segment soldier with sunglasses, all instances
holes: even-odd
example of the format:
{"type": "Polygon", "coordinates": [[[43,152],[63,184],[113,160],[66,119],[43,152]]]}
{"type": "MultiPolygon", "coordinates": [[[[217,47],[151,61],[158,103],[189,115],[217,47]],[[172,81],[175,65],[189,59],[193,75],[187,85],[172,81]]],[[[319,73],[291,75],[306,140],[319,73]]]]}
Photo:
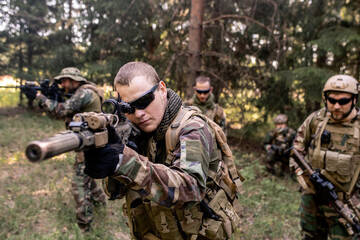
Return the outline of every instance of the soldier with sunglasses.
{"type": "MultiPolygon", "coordinates": [[[[356,207],[360,204],[359,197],[360,183],[358,179],[360,167],[360,151],[359,147],[360,143],[360,120],[359,109],[355,107],[358,99],[359,87],[358,81],[352,77],[347,75],[335,75],[328,79],[323,90],[323,98],[325,102],[325,107],[311,114],[298,129],[293,145],[305,158],[313,169],[319,169],[324,176],[333,183],[340,200],[347,200],[351,197],[356,207]]],[[[321,194],[316,193],[308,179],[306,174],[299,168],[292,158],[289,165],[295,172],[300,183],[302,196],[300,210],[300,218],[302,239],[346,239],[353,239],[347,232],[344,226],[344,221],[334,210],[328,200],[321,197],[321,194]]]]}
{"type": "Polygon", "coordinates": [[[195,81],[194,92],[193,98],[188,100],[184,102],[184,105],[189,106],[196,106],[207,116],[220,126],[226,135],[226,115],[222,107],[219,106],[214,100],[214,96],[212,92],[213,88],[211,85],[211,78],[204,76],[198,76],[195,81]]]}
{"type": "Polygon", "coordinates": [[[195,113],[189,108],[183,107],[181,97],[166,86],[160,79],[154,68],[148,64],[141,62],[130,62],[121,67],[114,80],[114,86],[123,104],[127,106],[126,117],[141,130],[140,138],[135,140],[136,146],[125,146],[118,136],[114,133],[114,129],[109,128],[109,143],[103,148],[92,149],[85,152],[86,173],[94,178],[105,178],[105,192],[116,198],[126,198],[123,208],[133,239],[147,239],[151,240],[170,239],[230,239],[239,223],[239,217],[237,213],[241,208],[233,206],[238,201],[236,196],[227,197],[227,193],[218,184],[230,191],[234,190],[234,186],[227,172],[227,166],[223,165],[222,156],[212,126],[218,127],[199,112],[195,113]],[[169,150],[169,142],[174,142],[173,148],[169,150]],[[228,184],[233,187],[228,188],[228,184]]]}
{"type": "MultiPolygon", "coordinates": [[[[55,82],[61,85],[62,88],[68,93],[73,94],[72,97],[61,103],[50,99],[38,92],[36,98],[39,103],[39,105],[48,110],[51,115],[64,119],[66,128],[71,121],[73,116],[77,113],[88,112],[100,112],[103,95],[103,91],[97,88],[95,84],[86,80],[82,75],[79,69],[72,67],[63,68],[59,76],[55,76],[55,82]]],[[[75,159],[74,168],[75,173],[73,177],[71,190],[73,196],[74,196],[76,208],[76,220],[81,231],[86,232],[90,230],[94,215],[94,206],[106,206],[106,196],[102,189],[97,185],[96,181],[84,173],[85,164],[84,163],[84,156],[83,152],[78,152],[75,159]]]]}

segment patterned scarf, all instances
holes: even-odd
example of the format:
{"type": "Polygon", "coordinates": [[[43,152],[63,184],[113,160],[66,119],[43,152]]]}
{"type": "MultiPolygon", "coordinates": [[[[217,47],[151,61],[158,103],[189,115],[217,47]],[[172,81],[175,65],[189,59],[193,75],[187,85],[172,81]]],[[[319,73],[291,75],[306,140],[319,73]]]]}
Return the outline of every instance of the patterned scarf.
{"type": "Polygon", "coordinates": [[[213,109],[215,106],[214,97],[215,96],[211,93],[205,103],[200,102],[196,95],[197,94],[194,94],[193,99],[194,105],[200,108],[200,110],[204,113],[208,112],[207,111],[207,109],[213,109]]]}
{"type": "Polygon", "coordinates": [[[168,127],[175,118],[180,109],[182,105],[182,101],[179,95],[172,90],[168,88],[167,91],[167,95],[168,101],[162,121],[161,121],[159,126],[156,131],[155,136],[155,140],[157,141],[163,139],[168,128],[168,127]]]}

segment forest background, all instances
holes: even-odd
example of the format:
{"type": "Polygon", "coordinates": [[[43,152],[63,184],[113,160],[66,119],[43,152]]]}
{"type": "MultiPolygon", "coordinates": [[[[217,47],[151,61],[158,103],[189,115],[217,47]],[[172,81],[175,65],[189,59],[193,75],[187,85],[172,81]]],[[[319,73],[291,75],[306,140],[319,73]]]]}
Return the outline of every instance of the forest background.
{"type": "Polygon", "coordinates": [[[51,79],[58,74],[63,67],[74,66],[79,68],[88,79],[100,85],[105,83],[111,85],[118,70],[123,64],[134,60],[147,62],[153,65],[167,85],[180,93],[183,98],[189,98],[192,94],[192,87],[196,76],[202,74],[212,77],[215,97],[227,111],[229,122],[239,128],[250,125],[256,127],[262,124],[276,113],[284,113],[289,116],[290,124],[296,126],[303,121],[308,114],[321,107],[321,91],[324,83],[330,75],[341,73],[348,74],[358,79],[360,70],[360,2],[347,0],[261,0],[247,1],[225,0],[198,0],[194,1],[178,0],[110,0],[104,1],[86,0],[0,0],[0,75],[7,74],[22,80],[39,81],[45,78],[51,79]]]}
{"type": "MultiPolygon", "coordinates": [[[[273,125],[271,120],[277,113],[288,114],[290,127],[297,128],[309,113],[321,107],[321,90],[328,77],[334,74],[349,74],[359,80],[360,68],[360,2],[347,0],[207,0],[106,0],[0,0],[0,75],[9,75],[20,82],[53,79],[64,67],[77,66],[87,78],[100,86],[111,86],[118,69],[129,61],[144,61],[154,66],[162,80],[185,99],[191,97],[195,77],[201,74],[209,76],[213,80],[215,98],[225,110],[229,124],[229,139],[236,156],[237,164],[249,183],[244,185],[246,193],[241,200],[246,207],[241,232],[243,239],[299,239],[297,208],[299,196],[296,190],[296,184],[288,179],[277,179],[267,175],[261,162],[261,138],[273,125]]],[[[18,98],[15,92],[3,89],[0,93],[0,209],[2,213],[0,224],[0,239],[82,239],[74,221],[74,211],[68,191],[70,186],[72,154],[67,154],[45,164],[31,165],[24,159],[23,149],[29,141],[49,136],[63,129],[63,122],[46,118],[42,114],[17,107],[18,98]]],[[[109,204],[108,218],[103,218],[94,234],[87,239],[125,239],[121,232],[128,232],[120,216],[119,206],[109,204]]]]}

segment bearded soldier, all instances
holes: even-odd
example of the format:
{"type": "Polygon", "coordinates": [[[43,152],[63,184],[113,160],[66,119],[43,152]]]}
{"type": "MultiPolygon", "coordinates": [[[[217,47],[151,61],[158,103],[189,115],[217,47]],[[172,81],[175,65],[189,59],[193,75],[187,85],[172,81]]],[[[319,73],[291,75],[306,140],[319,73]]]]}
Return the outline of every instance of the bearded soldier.
{"type": "MultiPolygon", "coordinates": [[[[100,112],[103,96],[103,92],[97,88],[95,84],[88,81],[82,76],[79,69],[73,67],[63,68],[59,76],[55,76],[55,81],[60,84],[65,91],[74,95],[66,101],[61,103],[47,98],[42,93],[37,93],[36,98],[41,106],[48,110],[53,115],[65,119],[66,128],[76,113],[87,112],[100,112]]],[[[84,232],[90,230],[90,224],[93,220],[93,204],[105,206],[106,204],[105,195],[94,180],[84,173],[84,155],[82,152],[77,154],[74,167],[75,173],[72,183],[72,193],[75,199],[76,205],[76,217],[78,225],[84,232]]]]}
{"type": "MultiPolygon", "coordinates": [[[[359,86],[358,81],[352,77],[347,75],[335,75],[328,79],[323,90],[323,96],[325,103],[325,107],[311,114],[303,123],[299,128],[293,146],[297,150],[304,156],[306,161],[311,165],[312,169],[320,169],[320,172],[335,186],[335,190],[340,200],[345,201],[355,196],[355,206],[359,206],[359,186],[358,177],[360,168],[359,131],[360,122],[359,109],[355,107],[358,98],[359,86]]],[[[302,196],[300,210],[300,219],[302,235],[302,239],[335,239],[353,239],[348,233],[344,226],[346,222],[331,206],[328,199],[324,199],[321,194],[317,194],[306,176],[303,175],[301,170],[295,162],[291,160],[290,167],[294,169],[297,174],[300,183],[302,187],[302,196]]]]}
{"type": "Polygon", "coordinates": [[[214,100],[214,96],[212,92],[213,88],[211,85],[211,78],[203,76],[196,77],[194,89],[195,93],[192,99],[184,102],[184,105],[189,106],[195,106],[199,108],[204,114],[220,126],[226,135],[226,115],[222,107],[219,106],[214,100]]]}
{"type": "Polygon", "coordinates": [[[291,146],[294,139],[296,133],[294,129],[288,127],[287,124],[288,119],[286,115],[280,114],[274,118],[275,129],[270,131],[266,136],[263,143],[265,149],[267,153],[266,156],[266,168],[269,172],[278,176],[281,176],[289,172],[289,154],[285,151],[291,146]]]}
{"type": "MultiPolygon", "coordinates": [[[[109,176],[121,185],[118,198],[124,197],[126,201],[123,207],[124,215],[128,217],[128,222],[133,239],[229,239],[234,233],[239,223],[239,205],[236,195],[237,190],[238,174],[234,165],[229,165],[230,159],[225,163],[222,159],[222,155],[215,134],[221,133],[221,128],[199,112],[183,107],[181,99],[175,92],[167,88],[164,82],[160,80],[154,68],[148,64],[141,62],[130,62],[121,67],[116,76],[114,82],[115,89],[119,93],[122,103],[128,106],[129,110],[126,114],[127,118],[141,130],[141,138],[136,140],[136,150],[126,146],[113,135],[114,131],[109,131],[111,142],[104,147],[93,149],[85,152],[86,173],[95,178],[105,178],[109,176]],[[234,174],[229,175],[228,169],[232,169],[234,174]],[[213,127],[219,131],[214,132],[213,127]]],[[[106,192],[114,192],[116,186],[107,185],[106,192]]],[[[222,132],[222,142],[226,138],[222,132]]]]}

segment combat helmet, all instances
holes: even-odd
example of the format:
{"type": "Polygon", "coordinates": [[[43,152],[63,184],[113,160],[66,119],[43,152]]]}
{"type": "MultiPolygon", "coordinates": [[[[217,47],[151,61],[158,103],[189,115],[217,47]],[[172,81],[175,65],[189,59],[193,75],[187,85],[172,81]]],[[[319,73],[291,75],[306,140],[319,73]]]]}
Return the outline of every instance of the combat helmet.
{"type": "Polygon", "coordinates": [[[288,117],[284,114],[281,114],[277,115],[274,119],[274,123],[277,124],[282,124],[287,123],[288,119],[288,117]]]}
{"type": "Polygon", "coordinates": [[[74,67],[68,67],[63,69],[62,68],[60,75],[59,75],[54,78],[57,83],[60,83],[60,80],[63,78],[69,78],[75,81],[83,82],[87,82],[87,81],[82,75],[79,69],[74,67]]]}
{"type": "Polygon", "coordinates": [[[330,77],[325,84],[324,87],[323,91],[324,97],[326,97],[328,92],[332,91],[349,93],[354,95],[357,96],[359,92],[359,85],[358,81],[354,78],[348,75],[335,75],[331,77],[330,77]]]}

